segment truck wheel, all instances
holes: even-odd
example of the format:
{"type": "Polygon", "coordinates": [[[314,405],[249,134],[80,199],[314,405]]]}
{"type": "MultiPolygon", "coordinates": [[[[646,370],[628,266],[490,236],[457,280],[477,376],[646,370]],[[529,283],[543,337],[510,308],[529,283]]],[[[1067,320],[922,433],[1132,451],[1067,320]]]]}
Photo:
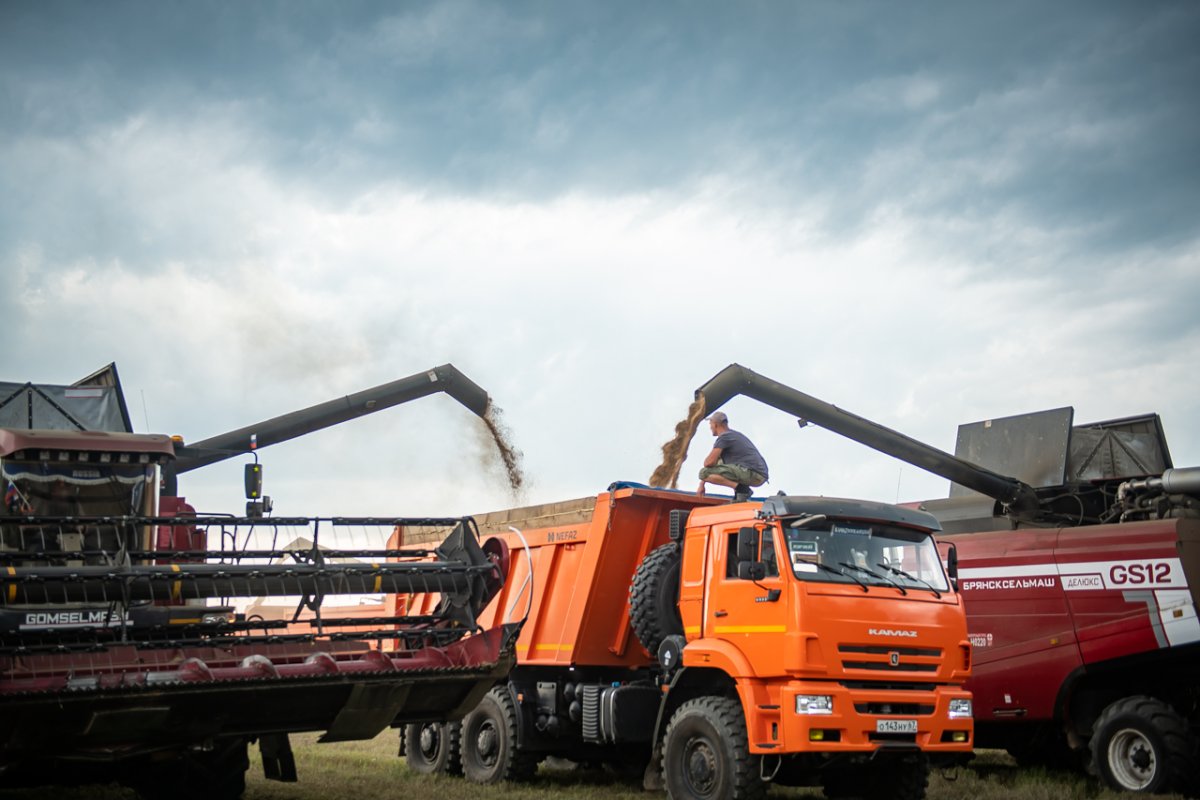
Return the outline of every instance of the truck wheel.
{"type": "Polygon", "coordinates": [[[680,546],[673,541],[655,549],[646,556],[636,570],[629,592],[630,614],[631,624],[639,641],[652,656],[656,655],[660,644],[666,636],[683,634],[683,627],[678,608],[681,556],[680,546]]]}
{"type": "Polygon", "coordinates": [[[669,796],[675,798],[755,800],[766,795],[766,785],[760,777],[758,759],[750,754],[745,720],[739,702],[731,698],[701,697],[684,703],[673,715],[666,731],[663,758],[663,774],[669,796]]]}
{"type": "Polygon", "coordinates": [[[463,773],[467,779],[480,784],[496,783],[500,781],[529,779],[536,772],[538,759],[535,755],[519,751],[517,745],[518,722],[515,705],[507,686],[499,686],[492,689],[464,719],[461,724],[461,758],[463,773]]]}
{"type": "Polygon", "coordinates": [[[1187,722],[1166,703],[1148,696],[1133,696],[1114,702],[1104,710],[1094,724],[1090,745],[1093,768],[1105,784],[1118,790],[1152,793],[1171,791],[1195,791],[1196,774],[1200,774],[1200,756],[1197,752],[1197,742],[1190,733],[1187,722]]]}
{"type": "Polygon", "coordinates": [[[444,722],[442,723],[413,723],[406,726],[405,731],[406,753],[407,763],[410,769],[421,774],[443,773],[453,775],[461,775],[463,771],[460,750],[461,722],[444,722]]]}

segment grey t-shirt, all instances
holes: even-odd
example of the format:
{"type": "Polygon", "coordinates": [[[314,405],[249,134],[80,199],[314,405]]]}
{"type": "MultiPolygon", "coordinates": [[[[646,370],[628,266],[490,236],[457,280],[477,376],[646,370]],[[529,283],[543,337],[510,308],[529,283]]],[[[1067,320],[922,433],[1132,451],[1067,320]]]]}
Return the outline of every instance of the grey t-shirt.
{"type": "Polygon", "coordinates": [[[760,474],[765,478],[769,478],[767,465],[763,457],[751,441],[743,434],[732,429],[718,436],[714,443],[714,447],[721,449],[721,461],[726,464],[740,465],[760,474]]]}

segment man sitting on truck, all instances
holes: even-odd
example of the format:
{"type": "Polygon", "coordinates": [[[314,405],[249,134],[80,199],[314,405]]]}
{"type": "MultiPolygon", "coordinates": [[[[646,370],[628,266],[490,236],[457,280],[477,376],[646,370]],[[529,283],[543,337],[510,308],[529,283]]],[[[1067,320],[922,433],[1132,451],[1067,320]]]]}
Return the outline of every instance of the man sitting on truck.
{"type": "Polygon", "coordinates": [[[712,434],[717,437],[712,450],[704,460],[704,465],[698,474],[701,481],[697,493],[703,495],[706,483],[734,488],[734,502],[740,502],[750,498],[750,487],[758,487],[767,482],[769,476],[766,462],[754,444],[743,433],[729,429],[727,414],[717,411],[707,417],[712,434]]]}

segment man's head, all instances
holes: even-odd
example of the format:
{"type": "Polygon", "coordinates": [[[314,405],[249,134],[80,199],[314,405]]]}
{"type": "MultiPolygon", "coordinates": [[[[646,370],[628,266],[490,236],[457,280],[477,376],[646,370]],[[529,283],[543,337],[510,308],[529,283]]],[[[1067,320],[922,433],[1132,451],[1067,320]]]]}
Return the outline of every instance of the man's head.
{"type": "Polygon", "coordinates": [[[710,425],[710,430],[714,436],[728,430],[728,420],[726,414],[720,411],[716,411],[707,417],[710,425]]]}

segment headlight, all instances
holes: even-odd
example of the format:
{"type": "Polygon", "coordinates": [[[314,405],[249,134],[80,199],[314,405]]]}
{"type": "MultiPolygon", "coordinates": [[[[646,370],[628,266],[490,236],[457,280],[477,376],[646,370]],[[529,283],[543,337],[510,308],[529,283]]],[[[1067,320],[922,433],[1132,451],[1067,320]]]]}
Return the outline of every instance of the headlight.
{"type": "Polygon", "coordinates": [[[952,699],[949,701],[948,716],[951,719],[971,718],[973,715],[972,699],[952,699]]]}
{"type": "Polygon", "coordinates": [[[827,715],[832,714],[832,697],[825,695],[796,695],[796,714],[809,715],[827,715]]]}

